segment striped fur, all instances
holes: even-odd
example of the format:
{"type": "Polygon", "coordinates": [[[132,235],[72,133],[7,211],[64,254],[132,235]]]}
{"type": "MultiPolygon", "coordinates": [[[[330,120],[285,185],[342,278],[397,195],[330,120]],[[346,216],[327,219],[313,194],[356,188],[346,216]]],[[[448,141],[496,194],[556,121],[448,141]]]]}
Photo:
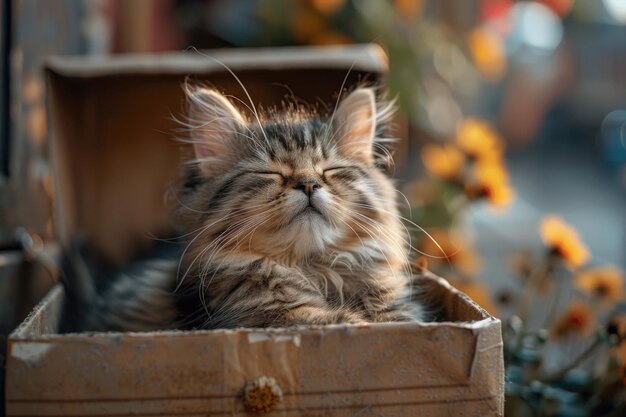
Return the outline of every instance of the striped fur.
{"type": "MultiPolygon", "coordinates": [[[[332,114],[326,117],[295,107],[259,115],[253,107],[250,114],[243,114],[226,98],[212,89],[188,89],[189,117],[186,123],[197,157],[186,166],[179,215],[187,234],[176,270],[170,266],[170,280],[164,288],[174,288],[170,301],[158,301],[162,309],[153,316],[163,318],[163,327],[202,328],[266,327],[317,324],[421,320],[422,312],[419,304],[408,304],[410,274],[407,237],[396,206],[396,192],[385,172],[391,160],[387,128],[392,107],[376,98],[373,90],[360,88],[343,98],[332,114]]],[[[137,297],[140,321],[146,323],[145,312],[151,308],[144,297],[137,297]]],[[[118,318],[136,330],[131,317],[118,318]]],[[[151,286],[141,278],[134,283],[147,289],[151,286]]],[[[119,303],[108,299],[106,312],[119,303]]],[[[153,272],[146,270],[139,277],[154,276],[153,272]]],[[[106,321],[118,327],[118,319],[106,321]]],[[[136,287],[132,293],[142,294],[136,287]]]]}

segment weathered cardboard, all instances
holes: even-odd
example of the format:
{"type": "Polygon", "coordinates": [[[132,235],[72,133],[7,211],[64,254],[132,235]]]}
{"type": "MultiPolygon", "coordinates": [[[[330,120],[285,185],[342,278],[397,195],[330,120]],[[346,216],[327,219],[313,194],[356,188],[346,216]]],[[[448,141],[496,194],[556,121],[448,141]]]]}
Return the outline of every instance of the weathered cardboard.
{"type": "MultiPolygon", "coordinates": [[[[315,327],[286,329],[140,333],[56,334],[63,295],[63,289],[57,285],[9,339],[6,374],[6,410],[8,416],[245,415],[240,393],[247,382],[263,376],[275,378],[284,395],[282,401],[272,408],[271,415],[290,416],[503,416],[503,367],[500,322],[442,280],[428,274],[418,279],[437,313],[440,322],[315,327]]],[[[180,84],[188,73],[244,99],[238,85],[221,66],[200,56],[169,55],[160,57],[133,57],[100,61],[67,58],[51,61],[48,67],[49,106],[52,156],[56,179],[56,227],[60,242],[67,242],[78,230],[113,261],[124,262],[136,248],[150,244],[151,236],[172,231],[171,205],[163,204],[164,184],[175,182],[183,156],[167,134],[174,126],[168,112],[177,113],[182,102],[180,84]]],[[[352,65],[347,86],[365,77],[377,81],[387,72],[386,58],[376,46],[323,49],[290,49],[212,53],[234,70],[248,88],[255,101],[268,105],[279,102],[283,96],[267,86],[277,82],[289,85],[294,94],[311,102],[317,96],[330,103],[352,65]]]]}
{"type": "Polygon", "coordinates": [[[247,381],[263,376],[274,377],[283,391],[283,400],[271,410],[274,416],[343,416],[366,415],[404,416],[503,416],[503,371],[500,323],[440,279],[423,277],[431,286],[431,294],[441,301],[449,321],[434,323],[393,323],[364,326],[328,326],[286,329],[139,333],[55,334],[63,292],[56,286],[24,323],[9,338],[7,368],[7,416],[221,415],[246,415],[240,394],[247,381]]]}

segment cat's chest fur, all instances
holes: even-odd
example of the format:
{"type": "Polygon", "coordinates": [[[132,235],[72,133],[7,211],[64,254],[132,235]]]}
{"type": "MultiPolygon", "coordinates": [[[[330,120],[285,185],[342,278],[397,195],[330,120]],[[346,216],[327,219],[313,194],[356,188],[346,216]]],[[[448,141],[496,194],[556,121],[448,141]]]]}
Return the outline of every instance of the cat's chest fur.
{"type": "Polygon", "coordinates": [[[300,277],[316,288],[330,304],[338,307],[345,305],[356,307],[365,303],[370,308],[372,304],[385,304],[390,299],[398,296],[405,290],[407,283],[406,275],[400,270],[394,270],[387,262],[380,262],[375,259],[363,259],[355,257],[350,251],[343,252],[337,251],[327,255],[308,260],[298,265],[286,265],[270,260],[271,269],[280,275],[300,277]]]}

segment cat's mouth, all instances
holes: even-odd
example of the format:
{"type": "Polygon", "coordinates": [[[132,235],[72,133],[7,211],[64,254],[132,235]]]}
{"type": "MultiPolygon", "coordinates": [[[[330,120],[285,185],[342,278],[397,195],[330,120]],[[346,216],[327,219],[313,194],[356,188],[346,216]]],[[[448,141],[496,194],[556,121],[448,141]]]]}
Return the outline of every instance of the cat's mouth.
{"type": "Polygon", "coordinates": [[[309,204],[309,205],[304,208],[302,212],[303,213],[316,213],[321,216],[324,217],[320,210],[319,210],[314,206],[310,203],[309,204]]]}
{"type": "Polygon", "coordinates": [[[298,212],[293,216],[289,223],[292,223],[299,220],[304,219],[312,219],[316,217],[326,220],[326,218],[320,210],[310,203],[298,212]]]}

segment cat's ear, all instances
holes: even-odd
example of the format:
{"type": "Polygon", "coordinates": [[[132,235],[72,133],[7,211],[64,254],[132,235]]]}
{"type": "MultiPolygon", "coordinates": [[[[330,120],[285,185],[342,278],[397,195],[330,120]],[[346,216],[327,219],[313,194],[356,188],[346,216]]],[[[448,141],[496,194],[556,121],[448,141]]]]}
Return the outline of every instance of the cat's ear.
{"type": "Polygon", "coordinates": [[[195,153],[200,169],[206,174],[212,174],[228,168],[233,162],[236,152],[238,139],[245,128],[246,124],[245,120],[241,114],[226,97],[216,91],[204,88],[187,89],[188,116],[195,153]]]}
{"type": "Polygon", "coordinates": [[[349,94],[346,98],[342,100],[337,109],[333,122],[334,135],[337,141],[337,145],[339,152],[349,157],[355,158],[367,163],[372,163],[374,158],[373,151],[376,126],[376,104],[374,92],[370,89],[364,88],[360,88],[349,94]]]}

